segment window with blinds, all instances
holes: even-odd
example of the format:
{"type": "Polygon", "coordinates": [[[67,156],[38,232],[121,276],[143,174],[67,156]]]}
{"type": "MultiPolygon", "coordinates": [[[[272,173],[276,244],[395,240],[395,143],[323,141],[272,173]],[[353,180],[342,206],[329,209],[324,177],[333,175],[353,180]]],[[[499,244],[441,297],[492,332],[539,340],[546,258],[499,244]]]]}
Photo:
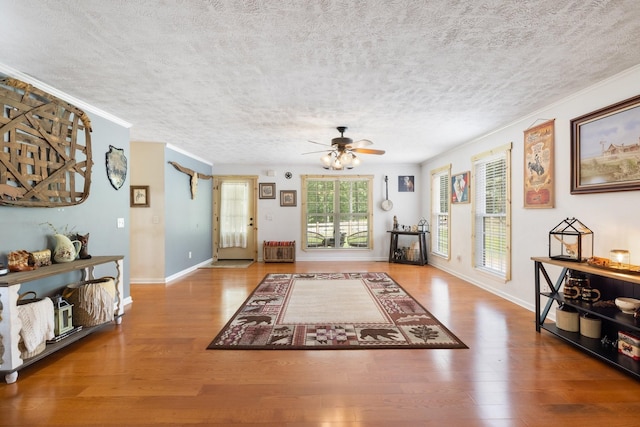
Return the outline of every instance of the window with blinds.
{"type": "Polygon", "coordinates": [[[510,144],[506,147],[480,155],[473,158],[475,185],[473,210],[474,214],[474,263],[475,267],[510,281],[510,262],[511,258],[510,231],[511,216],[510,207],[510,144]]]}
{"type": "Polygon", "coordinates": [[[431,225],[431,243],[432,253],[449,259],[449,248],[450,236],[449,223],[450,199],[449,195],[450,177],[450,164],[448,166],[432,171],[431,188],[432,199],[431,206],[431,225]]]}
{"type": "Polygon", "coordinates": [[[372,176],[334,176],[330,177],[322,176],[302,176],[302,194],[304,249],[328,248],[335,249],[372,249],[372,176]]]}

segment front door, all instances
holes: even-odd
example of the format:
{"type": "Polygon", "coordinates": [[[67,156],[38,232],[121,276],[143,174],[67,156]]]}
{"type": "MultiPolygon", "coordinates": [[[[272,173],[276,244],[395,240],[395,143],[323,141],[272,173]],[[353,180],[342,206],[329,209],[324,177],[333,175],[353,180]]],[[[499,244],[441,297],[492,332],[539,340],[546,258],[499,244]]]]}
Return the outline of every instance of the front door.
{"type": "Polygon", "coordinates": [[[257,218],[256,213],[257,199],[257,176],[214,176],[213,195],[214,210],[213,239],[213,257],[214,261],[220,260],[239,259],[257,260],[257,218]]]}

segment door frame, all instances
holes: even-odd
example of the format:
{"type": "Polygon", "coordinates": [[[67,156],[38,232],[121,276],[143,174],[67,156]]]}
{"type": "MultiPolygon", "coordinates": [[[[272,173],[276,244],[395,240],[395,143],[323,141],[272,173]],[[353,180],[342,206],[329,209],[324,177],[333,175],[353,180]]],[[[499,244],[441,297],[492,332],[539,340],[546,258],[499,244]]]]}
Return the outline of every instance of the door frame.
{"type": "Polygon", "coordinates": [[[251,252],[253,261],[257,261],[258,247],[258,219],[257,215],[258,205],[258,176],[254,175],[214,175],[212,188],[213,194],[212,200],[213,202],[213,222],[212,227],[213,233],[212,240],[213,248],[212,246],[213,262],[218,261],[219,257],[219,250],[220,232],[219,228],[220,220],[220,203],[221,197],[220,184],[225,180],[236,180],[240,179],[248,181],[253,189],[253,212],[250,213],[253,220],[253,238],[248,241],[247,245],[252,248],[251,252]]]}

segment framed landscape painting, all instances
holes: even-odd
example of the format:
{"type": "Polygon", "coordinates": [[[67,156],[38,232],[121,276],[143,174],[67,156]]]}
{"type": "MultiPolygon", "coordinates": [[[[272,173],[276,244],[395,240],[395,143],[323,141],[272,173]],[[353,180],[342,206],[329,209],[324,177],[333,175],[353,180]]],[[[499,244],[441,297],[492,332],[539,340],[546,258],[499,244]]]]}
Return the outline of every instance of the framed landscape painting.
{"type": "Polygon", "coordinates": [[[640,164],[637,160],[640,156],[640,95],[620,102],[571,120],[571,194],[636,190],[640,189],[640,164]]]}

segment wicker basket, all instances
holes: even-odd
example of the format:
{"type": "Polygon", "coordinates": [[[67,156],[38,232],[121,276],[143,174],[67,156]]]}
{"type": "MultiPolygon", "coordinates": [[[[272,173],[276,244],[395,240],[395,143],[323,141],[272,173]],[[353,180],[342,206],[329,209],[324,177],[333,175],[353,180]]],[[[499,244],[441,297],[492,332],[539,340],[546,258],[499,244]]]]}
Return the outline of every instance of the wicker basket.
{"type": "Polygon", "coordinates": [[[91,181],[92,156],[91,147],[91,123],[87,115],[81,110],[65,101],[27,83],[10,77],[0,79],[0,105],[4,114],[0,119],[2,134],[0,138],[0,151],[4,156],[0,165],[0,205],[31,207],[46,207],[69,206],[82,203],[88,198],[91,181]]]}
{"type": "MultiPolygon", "coordinates": [[[[43,352],[46,348],[46,338],[34,349],[31,352],[27,349],[21,336],[19,337],[18,344],[18,349],[20,352],[20,356],[23,360],[29,358],[34,357],[43,352]]],[[[32,303],[41,301],[43,298],[38,298],[36,292],[32,291],[29,291],[19,295],[17,302],[17,305],[24,305],[32,303]]]]}
{"type": "Polygon", "coordinates": [[[102,277],[102,278],[79,282],[67,285],[63,293],[63,298],[73,305],[73,324],[77,326],[94,326],[114,320],[115,284],[115,278],[111,277],[102,277]]]}
{"type": "Polygon", "coordinates": [[[26,348],[22,339],[20,339],[18,343],[18,348],[20,352],[20,356],[23,360],[31,358],[36,356],[43,352],[46,348],[46,340],[40,343],[33,351],[29,352],[26,348]]]}
{"type": "Polygon", "coordinates": [[[296,249],[295,245],[295,241],[263,241],[263,260],[265,263],[270,262],[295,262],[295,253],[296,249]]]}

